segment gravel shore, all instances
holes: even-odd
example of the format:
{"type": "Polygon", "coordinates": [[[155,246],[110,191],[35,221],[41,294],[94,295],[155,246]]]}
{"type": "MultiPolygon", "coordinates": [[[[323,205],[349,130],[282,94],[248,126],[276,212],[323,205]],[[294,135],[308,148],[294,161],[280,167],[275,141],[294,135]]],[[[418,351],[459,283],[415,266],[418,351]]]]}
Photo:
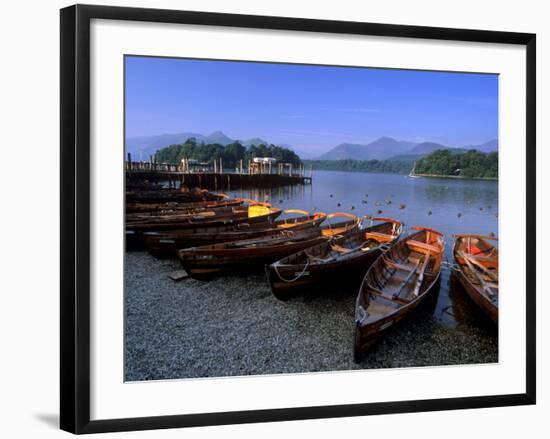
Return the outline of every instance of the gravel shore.
{"type": "Polygon", "coordinates": [[[325,371],[360,369],[484,363],[498,362],[498,341],[496,328],[484,325],[458,324],[453,327],[443,322],[449,306],[441,307],[439,303],[435,313],[421,312],[391,330],[379,345],[359,365],[353,362],[352,342],[355,294],[298,298],[283,303],[274,298],[263,275],[243,277],[223,277],[206,283],[190,279],[174,282],[167,275],[181,268],[177,261],[160,261],[144,252],[130,252],[125,255],[126,317],[125,326],[125,377],[127,381],[325,371]]]}

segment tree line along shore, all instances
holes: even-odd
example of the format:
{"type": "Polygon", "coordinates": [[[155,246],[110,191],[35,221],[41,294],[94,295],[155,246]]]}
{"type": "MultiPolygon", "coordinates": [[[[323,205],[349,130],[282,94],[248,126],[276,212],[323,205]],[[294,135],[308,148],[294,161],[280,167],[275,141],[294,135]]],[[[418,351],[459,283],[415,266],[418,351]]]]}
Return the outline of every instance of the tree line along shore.
{"type": "Polygon", "coordinates": [[[414,166],[414,172],[415,176],[469,179],[498,180],[498,152],[485,153],[475,150],[470,150],[463,153],[454,153],[448,150],[436,150],[426,156],[417,159],[403,160],[355,160],[351,159],[337,160],[303,160],[305,165],[315,170],[328,170],[361,172],[409,174],[414,166]]]}
{"type": "Polygon", "coordinates": [[[263,144],[246,146],[237,141],[227,145],[202,143],[197,142],[193,137],[181,144],[176,144],[157,150],[156,157],[159,162],[178,163],[184,158],[207,163],[222,159],[225,166],[229,168],[238,166],[240,161],[246,162],[256,157],[271,157],[282,163],[302,164],[314,170],[330,170],[354,172],[363,172],[409,174],[414,165],[414,175],[428,177],[444,177],[462,179],[498,180],[498,152],[492,152],[486,153],[474,150],[459,153],[444,149],[436,150],[425,156],[408,158],[404,160],[393,159],[379,160],[357,160],[353,159],[333,160],[303,160],[293,151],[289,148],[272,144],[268,145],[263,144]]]}
{"type": "Polygon", "coordinates": [[[269,145],[262,144],[256,145],[251,145],[247,147],[236,141],[227,145],[202,143],[197,142],[194,138],[190,138],[184,143],[171,145],[157,151],[156,157],[159,162],[173,163],[175,164],[180,163],[183,158],[188,159],[196,160],[200,162],[210,163],[222,159],[224,167],[232,168],[238,166],[240,161],[246,162],[256,157],[271,157],[282,163],[290,163],[294,165],[299,165],[303,162],[295,152],[288,148],[271,144],[269,145]]]}

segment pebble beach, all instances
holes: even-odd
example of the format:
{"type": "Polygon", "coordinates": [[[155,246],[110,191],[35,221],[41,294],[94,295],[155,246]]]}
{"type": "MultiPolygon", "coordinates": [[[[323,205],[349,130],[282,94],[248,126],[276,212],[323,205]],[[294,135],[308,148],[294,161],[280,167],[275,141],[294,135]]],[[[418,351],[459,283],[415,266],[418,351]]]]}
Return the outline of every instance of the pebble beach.
{"type": "Polygon", "coordinates": [[[432,366],[490,363],[498,362],[498,329],[480,319],[482,324],[460,323],[451,326],[444,324],[445,312],[425,309],[393,328],[376,348],[371,351],[359,365],[353,361],[353,335],[355,292],[313,295],[280,302],[272,294],[263,274],[243,277],[226,276],[208,282],[186,279],[176,282],[169,278],[170,273],[181,269],[178,260],[158,260],[144,252],[126,252],[125,258],[125,381],[132,381],[334,371],[361,369],[432,366]]]}

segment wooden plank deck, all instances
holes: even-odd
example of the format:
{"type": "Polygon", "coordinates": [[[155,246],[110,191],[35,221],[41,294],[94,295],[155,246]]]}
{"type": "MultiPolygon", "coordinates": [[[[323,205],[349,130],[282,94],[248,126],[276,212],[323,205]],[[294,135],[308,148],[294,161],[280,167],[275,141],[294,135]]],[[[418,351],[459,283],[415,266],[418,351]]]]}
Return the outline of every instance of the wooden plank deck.
{"type": "Polygon", "coordinates": [[[146,163],[138,163],[134,162],[130,164],[126,162],[126,181],[130,183],[142,182],[146,181],[151,182],[168,182],[170,187],[177,187],[182,186],[208,188],[269,187],[286,186],[300,184],[312,184],[312,177],[307,177],[303,175],[293,175],[273,173],[256,173],[250,174],[247,172],[238,173],[234,172],[225,172],[221,173],[209,172],[183,172],[178,169],[177,165],[169,165],[145,162],[146,163]]]}

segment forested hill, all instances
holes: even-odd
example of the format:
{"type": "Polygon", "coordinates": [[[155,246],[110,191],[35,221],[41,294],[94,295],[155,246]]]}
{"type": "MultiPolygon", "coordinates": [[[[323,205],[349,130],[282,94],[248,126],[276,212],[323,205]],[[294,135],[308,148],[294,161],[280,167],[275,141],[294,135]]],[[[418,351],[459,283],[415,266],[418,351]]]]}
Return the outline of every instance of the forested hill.
{"type": "Polygon", "coordinates": [[[443,176],[451,176],[469,178],[479,178],[498,179],[498,152],[485,153],[474,150],[470,150],[464,153],[458,154],[453,154],[446,150],[438,150],[425,157],[417,161],[415,170],[416,174],[443,176]]]}
{"type": "Polygon", "coordinates": [[[190,138],[185,143],[172,145],[158,150],[156,154],[157,161],[176,164],[180,163],[182,158],[191,159],[210,163],[221,158],[224,166],[229,168],[238,166],[240,159],[246,167],[247,162],[255,157],[271,157],[277,159],[278,162],[295,164],[297,165],[301,163],[300,157],[293,151],[287,148],[274,145],[251,145],[247,147],[236,141],[225,146],[217,143],[198,143],[194,138],[190,138]]]}
{"type": "MultiPolygon", "coordinates": [[[[416,174],[470,178],[483,178],[494,179],[498,178],[498,152],[485,153],[474,150],[459,153],[448,150],[436,150],[430,154],[417,160],[415,170],[416,174]]],[[[415,160],[355,160],[347,159],[345,160],[303,160],[306,168],[311,167],[315,170],[331,170],[344,171],[390,173],[409,174],[415,160]]]]}
{"type": "Polygon", "coordinates": [[[333,170],[340,171],[363,172],[386,173],[393,173],[408,174],[412,167],[413,162],[409,161],[385,160],[362,160],[344,159],[342,160],[304,160],[304,164],[306,169],[311,167],[314,170],[333,170]]]}

